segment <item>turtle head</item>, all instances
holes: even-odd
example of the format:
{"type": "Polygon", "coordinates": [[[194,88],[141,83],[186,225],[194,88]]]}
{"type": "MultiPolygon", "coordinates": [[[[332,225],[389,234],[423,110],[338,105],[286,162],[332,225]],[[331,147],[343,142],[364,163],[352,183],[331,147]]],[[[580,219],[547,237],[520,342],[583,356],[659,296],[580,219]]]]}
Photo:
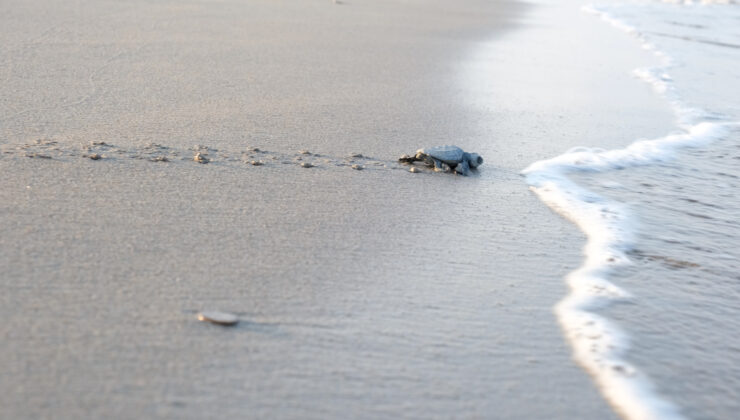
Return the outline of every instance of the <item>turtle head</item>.
{"type": "Polygon", "coordinates": [[[468,164],[469,164],[470,168],[476,168],[481,165],[483,164],[483,159],[479,154],[475,153],[465,153],[464,155],[464,159],[467,160],[468,164]]]}

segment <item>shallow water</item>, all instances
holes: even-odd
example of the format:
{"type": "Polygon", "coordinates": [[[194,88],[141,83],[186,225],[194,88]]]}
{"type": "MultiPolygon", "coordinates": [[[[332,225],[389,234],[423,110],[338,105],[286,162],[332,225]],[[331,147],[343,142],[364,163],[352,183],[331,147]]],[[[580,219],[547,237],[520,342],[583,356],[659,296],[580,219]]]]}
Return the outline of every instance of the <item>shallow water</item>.
{"type": "Polygon", "coordinates": [[[737,248],[740,232],[734,220],[740,212],[740,202],[735,194],[740,180],[740,124],[740,83],[735,69],[740,60],[739,37],[740,6],[730,4],[702,5],[644,2],[590,6],[584,10],[636,39],[635,48],[641,47],[659,57],[661,65],[635,70],[635,76],[650,85],[675,110],[676,128],[664,137],[643,136],[625,149],[604,150],[583,148],[528,168],[528,179],[546,202],[574,221],[589,235],[588,258],[582,269],[568,277],[574,292],[557,307],[562,325],[574,345],[579,361],[593,374],[603,392],[615,408],[630,418],[732,418],[740,406],[735,394],[740,382],[740,341],[734,336],[740,317],[737,248]],[[610,290],[607,297],[587,289],[602,286],[610,290]],[[600,326],[597,330],[579,324],[585,319],[600,326]]]}
{"type": "Polygon", "coordinates": [[[740,186],[740,133],[736,133],[707,149],[692,150],[681,153],[675,161],[648,168],[619,172],[618,182],[603,193],[628,204],[637,219],[633,249],[628,253],[633,264],[617,274],[614,281],[634,294],[630,302],[607,310],[608,316],[618,322],[632,337],[632,347],[627,357],[647,373],[666,396],[677,403],[689,418],[731,419],[740,408],[736,395],[740,384],[740,341],[734,332],[740,328],[740,254],[738,244],[740,233],[736,220],[740,207],[737,191],[740,186]]]}

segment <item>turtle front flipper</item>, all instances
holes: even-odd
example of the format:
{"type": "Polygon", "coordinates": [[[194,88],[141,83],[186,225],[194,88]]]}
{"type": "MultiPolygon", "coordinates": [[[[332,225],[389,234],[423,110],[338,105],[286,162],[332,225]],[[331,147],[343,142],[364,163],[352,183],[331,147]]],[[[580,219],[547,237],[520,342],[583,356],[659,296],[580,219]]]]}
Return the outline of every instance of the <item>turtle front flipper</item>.
{"type": "Polygon", "coordinates": [[[469,164],[468,160],[464,160],[458,164],[455,168],[455,172],[459,174],[464,176],[468,176],[469,172],[469,164]]]}

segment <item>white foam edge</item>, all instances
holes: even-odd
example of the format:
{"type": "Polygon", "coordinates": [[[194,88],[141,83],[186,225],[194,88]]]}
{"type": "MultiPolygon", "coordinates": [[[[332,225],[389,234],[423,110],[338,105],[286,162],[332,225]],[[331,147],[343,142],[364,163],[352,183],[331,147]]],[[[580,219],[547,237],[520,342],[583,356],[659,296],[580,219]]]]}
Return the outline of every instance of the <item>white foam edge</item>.
{"type": "Polygon", "coordinates": [[[690,106],[683,101],[677,91],[668,70],[673,67],[680,65],[672,57],[661,51],[642,34],[637,28],[622,21],[609,14],[604,7],[597,7],[593,5],[582,6],[582,11],[596,16],[612,26],[627,33],[638,41],[644,50],[651,51],[662,63],[657,67],[639,68],[632,71],[635,76],[652,86],[654,90],[668,101],[676,114],[679,125],[688,129],[692,123],[704,119],[719,119],[718,115],[712,114],[698,108],[690,106]]]}
{"type": "Polygon", "coordinates": [[[678,408],[658,394],[648,377],[622,358],[629,347],[628,337],[619,327],[593,311],[620,300],[629,299],[629,293],[610,282],[607,277],[615,268],[632,263],[626,253],[632,246],[634,223],[626,206],[585,189],[568,178],[569,173],[584,171],[600,172],[618,168],[644,165],[667,159],[675,148],[701,144],[710,140],[725,130],[717,123],[702,123],[689,133],[672,135],[660,139],[636,141],[625,149],[609,150],[577,148],[551,159],[533,163],[523,171],[530,188],[545,204],[578,226],[588,238],[583,251],[585,260],[579,268],[568,274],[566,280],[570,290],[568,295],[556,305],[555,312],[562,329],[573,350],[573,357],[595,380],[601,392],[610,404],[626,418],[638,420],[656,419],[673,420],[683,418],[678,408]]]}
{"type": "Polygon", "coordinates": [[[616,325],[593,311],[615,302],[631,298],[630,294],[609,281],[608,275],[618,267],[631,264],[627,251],[631,250],[635,224],[627,206],[594,193],[572,181],[567,174],[578,172],[599,172],[653,164],[671,159],[675,151],[682,148],[702,146],[722,138],[732,129],[740,129],[740,123],[722,123],[704,122],[691,127],[688,132],[670,135],[652,140],[639,140],[622,149],[608,150],[589,148],[575,148],[551,159],[535,162],[522,172],[531,190],[549,207],[578,226],[588,239],[583,250],[585,260],[579,268],[568,274],[566,279],[570,293],[555,306],[555,313],[567,339],[573,348],[573,357],[595,380],[602,394],[624,418],[638,420],[676,420],[684,418],[677,406],[660,396],[647,376],[634,366],[624,360],[623,356],[630,346],[628,336],[616,325]]]}
{"type": "Polygon", "coordinates": [[[739,4],[738,0],[678,0],[660,0],[664,3],[683,5],[722,5],[739,4]]]}
{"type": "Polygon", "coordinates": [[[575,172],[598,172],[652,164],[672,159],[675,151],[681,148],[702,146],[724,137],[729,129],[739,124],[702,121],[692,124],[708,114],[683,103],[677,93],[667,70],[675,64],[670,57],[659,51],[642,36],[637,29],[592,6],[584,6],[584,11],[598,16],[615,27],[636,37],[646,49],[655,53],[664,62],[662,67],[635,70],[635,74],[667,99],[677,114],[682,131],[652,140],[639,140],[622,149],[608,150],[589,148],[576,148],[554,158],[533,163],[522,172],[531,189],[544,203],[579,227],[587,237],[584,263],[566,277],[571,292],[555,306],[556,316],[574,352],[574,359],[593,376],[605,398],[625,418],[639,420],[657,419],[674,420],[683,418],[678,407],[658,394],[648,377],[622,358],[629,347],[628,337],[618,326],[592,311],[619,300],[629,298],[629,294],[608,280],[609,273],[617,267],[631,263],[626,253],[630,249],[634,228],[628,209],[622,204],[598,195],[578,185],[566,175],[575,172]]]}

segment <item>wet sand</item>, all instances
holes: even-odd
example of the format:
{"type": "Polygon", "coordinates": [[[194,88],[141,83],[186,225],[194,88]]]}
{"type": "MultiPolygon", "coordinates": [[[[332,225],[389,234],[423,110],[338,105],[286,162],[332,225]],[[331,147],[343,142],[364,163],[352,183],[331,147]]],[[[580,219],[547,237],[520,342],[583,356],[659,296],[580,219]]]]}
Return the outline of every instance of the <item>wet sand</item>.
{"type": "Polygon", "coordinates": [[[580,234],[531,195],[517,172],[528,164],[610,132],[604,143],[626,141],[670,118],[655,98],[626,75],[640,55],[586,61],[599,47],[584,40],[581,49],[552,50],[534,40],[582,35],[586,29],[619,47],[619,36],[578,16],[577,7],[477,1],[455,4],[440,1],[176,2],[64,2],[14,1],[0,5],[0,54],[0,212],[2,216],[0,324],[1,417],[205,418],[216,415],[243,418],[611,418],[615,416],[571,357],[550,308],[566,293],[561,277],[580,262],[580,234]],[[407,171],[394,160],[423,146],[450,143],[481,153],[487,163],[470,178],[407,171]],[[229,329],[196,321],[197,312],[206,308],[237,313],[243,321],[229,329]],[[570,63],[572,72],[552,70],[550,81],[520,72],[524,68],[552,69],[553,63],[570,63]],[[650,117],[644,120],[629,111],[637,102],[650,117]],[[548,20],[554,10],[579,24],[548,20]],[[596,71],[610,86],[582,77],[596,71]],[[208,164],[192,160],[198,152],[209,156],[208,164]]]}

